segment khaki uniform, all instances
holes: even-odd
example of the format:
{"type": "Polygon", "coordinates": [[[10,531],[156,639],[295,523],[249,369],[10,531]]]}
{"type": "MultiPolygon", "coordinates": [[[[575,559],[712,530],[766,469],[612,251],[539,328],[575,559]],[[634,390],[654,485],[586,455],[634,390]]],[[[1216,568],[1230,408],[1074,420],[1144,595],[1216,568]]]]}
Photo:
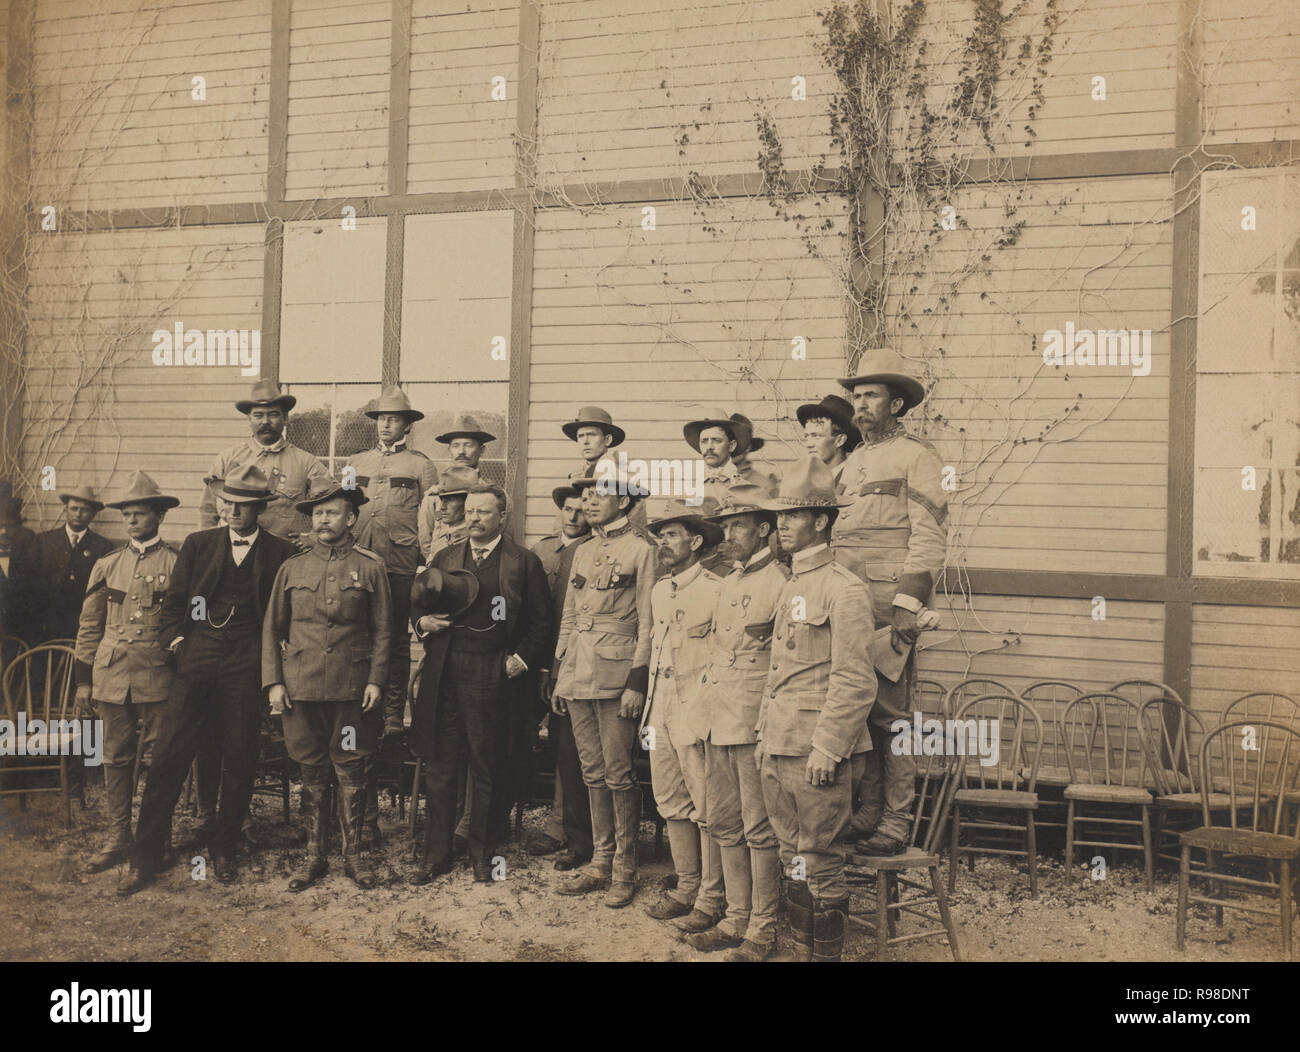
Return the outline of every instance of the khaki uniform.
{"type": "Polygon", "coordinates": [[[719,846],[726,881],[727,913],[718,926],[725,932],[765,946],[774,940],[779,891],[778,841],[768,816],[755,754],[756,728],[768,678],[778,601],[790,574],[768,549],[761,549],[754,559],[721,581],[714,612],[709,660],[703,675],[697,712],[708,717],[708,727],[697,727],[706,738],[706,804],[710,833],[719,846]]]}
{"type": "Polygon", "coordinates": [[[803,858],[808,889],[816,899],[837,900],[848,895],[843,869],[852,804],[851,757],[872,747],[866,725],[875,697],[876,679],[867,654],[866,642],[871,621],[870,597],[863,583],[834,561],[828,548],[815,551],[796,553],[777,605],[767,693],[760,709],[758,736],[764,800],[780,844],[781,859],[790,877],[796,855],[803,858]],[[832,784],[811,786],[806,774],[807,758],[814,747],[837,762],[832,784]]]}
{"type": "Polygon", "coordinates": [[[200,506],[199,529],[210,528],[219,524],[216,502],[217,484],[237,468],[253,462],[267,476],[273,496],[258,521],[259,526],[280,537],[297,542],[301,533],[310,536],[310,517],[297,512],[293,504],[306,498],[311,480],[327,478],[328,473],[316,457],[282,438],[272,446],[264,446],[251,438],[222,452],[214,461],[204,479],[206,487],[200,506]]]}
{"type": "Polygon", "coordinates": [[[587,874],[634,884],[636,875],[635,847],[640,795],[631,761],[638,721],[619,716],[619,703],[624,689],[646,693],[653,624],[651,598],[657,563],[654,547],[623,517],[604,529],[599,528],[574,553],[556,653],[559,670],[554,694],[566,699],[591,804],[594,850],[587,874]]]}
{"type": "Polygon", "coordinates": [[[739,467],[733,459],[716,469],[706,469],[704,481],[704,496],[713,498],[723,504],[729,487],[738,483],[746,482],[761,486],[770,494],[775,494],[779,483],[779,474],[773,466],[761,460],[748,460],[739,467]]]}
{"type": "MultiPolygon", "coordinates": [[[[871,591],[874,628],[890,625],[894,605],[917,612],[925,604],[944,565],[947,541],[947,497],[941,486],[942,464],[930,444],[908,435],[900,423],[880,440],[861,444],[846,460],[841,477],[844,497],[854,503],[842,512],[831,533],[836,560],[863,580],[871,591]]],[[[855,832],[866,833],[875,830],[899,840],[907,840],[915,781],[915,759],[909,755],[898,756],[889,747],[889,725],[897,718],[911,719],[916,666],[914,650],[896,681],[877,675],[877,698],[870,726],[874,747],[866,761],[860,793],[863,803],[854,820],[855,832]]]]}
{"type": "Polygon", "coordinates": [[[175,548],[157,537],[141,552],[129,543],[100,558],[92,568],[81,613],[76,646],[77,685],[90,685],[97,715],[103,720],[105,783],[111,833],[115,846],[123,847],[131,844],[131,806],[134,784],[133,767],[138,745],[143,737],[142,763],[148,767],[173,703],[169,699],[175,672],[175,661],[161,638],[162,604],[178,554],[175,548]]]}
{"type": "Polygon", "coordinates": [[[719,579],[696,563],[685,571],[658,581],[651,592],[654,624],[650,661],[650,685],[643,717],[643,743],[649,747],[652,783],[657,808],[667,827],[679,884],[669,895],[708,914],[721,914],[724,903],[720,859],[710,866],[707,852],[702,865],[701,845],[709,846],[705,793],[705,744],[697,728],[702,726],[707,737],[708,719],[697,712],[719,579]]]}

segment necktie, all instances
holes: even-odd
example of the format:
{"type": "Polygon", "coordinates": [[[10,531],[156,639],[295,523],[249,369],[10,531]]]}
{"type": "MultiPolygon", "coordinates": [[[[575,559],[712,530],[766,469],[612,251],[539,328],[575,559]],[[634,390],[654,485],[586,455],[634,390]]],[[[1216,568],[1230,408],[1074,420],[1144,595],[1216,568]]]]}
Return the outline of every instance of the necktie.
{"type": "Polygon", "coordinates": [[[247,547],[251,545],[251,542],[247,540],[232,540],[232,546],[237,547],[247,547]]]}
{"type": "Polygon", "coordinates": [[[481,548],[473,548],[472,551],[476,567],[481,566],[486,557],[486,550],[481,548]]]}

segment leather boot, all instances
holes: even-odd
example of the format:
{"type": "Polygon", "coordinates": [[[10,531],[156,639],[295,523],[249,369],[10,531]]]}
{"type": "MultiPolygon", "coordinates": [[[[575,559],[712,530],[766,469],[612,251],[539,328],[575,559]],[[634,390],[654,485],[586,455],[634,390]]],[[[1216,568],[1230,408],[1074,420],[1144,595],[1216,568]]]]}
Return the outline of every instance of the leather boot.
{"type": "Polygon", "coordinates": [[[302,792],[308,837],[307,856],[302,866],[291,874],[286,890],[298,892],[319,881],[328,871],[327,851],[328,845],[328,832],[330,817],[327,813],[326,788],[324,782],[309,783],[304,781],[302,792]]]}
{"type": "Polygon", "coordinates": [[[833,900],[817,900],[815,904],[814,921],[814,936],[812,960],[816,962],[840,962],[843,947],[849,904],[849,896],[833,900]]]}
{"type": "Polygon", "coordinates": [[[701,856],[698,826],[689,820],[674,819],[664,822],[677,881],[676,889],[664,896],[688,906],[693,906],[700,885],[701,875],[701,856]]]}
{"type": "Polygon", "coordinates": [[[639,788],[633,788],[612,793],[615,834],[615,848],[610,887],[605,900],[605,905],[610,908],[621,908],[629,905],[635,895],[637,874],[637,846],[639,827],[641,797],[639,788]]]}
{"type": "Polygon", "coordinates": [[[364,889],[372,888],[376,882],[376,877],[362,856],[361,843],[366,794],[364,786],[339,784],[339,816],[343,850],[345,874],[358,886],[364,889]]]}
{"type": "Polygon", "coordinates": [[[784,883],[787,907],[787,918],[790,926],[794,949],[795,959],[800,962],[810,962],[813,958],[814,926],[814,902],[806,881],[785,878],[784,883]]]}
{"type": "Polygon", "coordinates": [[[362,848],[375,851],[382,846],[383,838],[379,825],[378,786],[378,765],[376,755],[370,755],[365,761],[364,806],[364,818],[362,830],[362,848]]]}
{"type": "Polygon", "coordinates": [[[736,846],[718,846],[722,874],[725,887],[725,915],[718,927],[724,935],[746,936],[751,915],[752,881],[750,851],[743,843],[736,846]]]}
{"type": "Polygon", "coordinates": [[[134,776],[130,766],[106,767],[104,769],[106,800],[110,832],[104,848],[90,860],[86,868],[89,873],[102,872],[127,859],[132,851],[131,816],[134,776]]]}

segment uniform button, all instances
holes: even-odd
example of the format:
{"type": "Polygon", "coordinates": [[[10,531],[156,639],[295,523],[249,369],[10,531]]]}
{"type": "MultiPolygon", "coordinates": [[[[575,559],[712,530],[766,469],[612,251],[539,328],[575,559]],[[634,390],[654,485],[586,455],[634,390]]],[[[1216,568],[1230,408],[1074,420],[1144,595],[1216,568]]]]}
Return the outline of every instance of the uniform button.
{"type": "Polygon", "coordinates": [[[332,647],[327,646],[326,648],[325,646],[325,652],[327,653],[331,653],[332,651],[332,647]]]}
{"type": "Polygon", "coordinates": [[[138,628],[137,627],[136,632],[137,636],[142,634],[142,629],[138,628]]]}
{"type": "Polygon", "coordinates": [[[128,644],[128,645],[132,644],[134,641],[133,639],[129,639],[126,641],[128,644]]]}
{"type": "Polygon", "coordinates": [[[336,580],[334,575],[329,575],[328,580],[332,581],[336,580]]]}
{"type": "Polygon", "coordinates": [[[327,627],[333,627],[334,623],[330,620],[328,621],[327,622],[327,627]]]}
{"type": "Polygon", "coordinates": [[[882,493],[881,492],[880,488],[876,488],[873,492],[876,494],[882,493]]]}
{"type": "Polygon", "coordinates": [[[138,598],[137,595],[132,595],[129,597],[133,600],[135,600],[138,598]]]}
{"type": "Polygon", "coordinates": [[[788,649],[794,649],[796,644],[792,637],[786,644],[788,649]]]}

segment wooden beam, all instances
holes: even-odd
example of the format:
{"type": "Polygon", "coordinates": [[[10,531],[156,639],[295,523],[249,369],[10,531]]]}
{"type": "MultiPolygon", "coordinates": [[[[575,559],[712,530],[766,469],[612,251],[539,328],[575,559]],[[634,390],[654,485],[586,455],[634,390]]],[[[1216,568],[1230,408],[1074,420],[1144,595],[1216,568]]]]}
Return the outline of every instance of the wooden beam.
{"type": "Polygon", "coordinates": [[[37,202],[31,200],[32,94],[31,74],[34,21],[34,0],[10,0],[8,11],[5,100],[5,166],[0,214],[3,218],[0,235],[4,247],[0,263],[4,268],[5,289],[0,316],[2,351],[0,355],[0,391],[4,391],[0,435],[0,471],[21,495],[24,491],[21,456],[27,324],[25,305],[28,280],[27,261],[27,241],[32,232],[27,223],[39,228],[40,213],[29,218],[27,214],[37,202]]]}
{"type": "Polygon", "coordinates": [[[407,186],[407,174],[411,57],[412,0],[392,0],[392,27],[390,61],[390,87],[387,166],[388,170],[388,191],[390,195],[405,194],[407,186]]]}
{"type": "Polygon", "coordinates": [[[384,386],[398,383],[400,372],[400,354],[404,269],[404,239],[406,216],[394,214],[387,217],[384,310],[381,369],[381,381],[384,386]]]}
{"type": "Polygon", "coordinates": [[[1300,581],[1285,581],[1202,577],[1175,579],[1159,575],[1053,572],[979,568],[956,570],[948,568],[937,589],[955,595],[960,589],[979,594],[1089,600],[1096,595],[1115,600],[1166,603],[1276,607],[1300,607],[1300,581]]]}
{"type": "Polygon", "coordinates": [[[281,292],[284,250],[284,223],[276,217],[266,221],[264,247],[264,273],[261,334],[262,362],[262,375],[278,381],[279,375],[279,346],[281,303],[281,292]]]}
{"type": "Polygon", "coordinates": [[[291,0],[273,0],[272,10],[268,131],[267,202],[284,201],[286,190],[289,81],[290,33],[291,0]]]}

